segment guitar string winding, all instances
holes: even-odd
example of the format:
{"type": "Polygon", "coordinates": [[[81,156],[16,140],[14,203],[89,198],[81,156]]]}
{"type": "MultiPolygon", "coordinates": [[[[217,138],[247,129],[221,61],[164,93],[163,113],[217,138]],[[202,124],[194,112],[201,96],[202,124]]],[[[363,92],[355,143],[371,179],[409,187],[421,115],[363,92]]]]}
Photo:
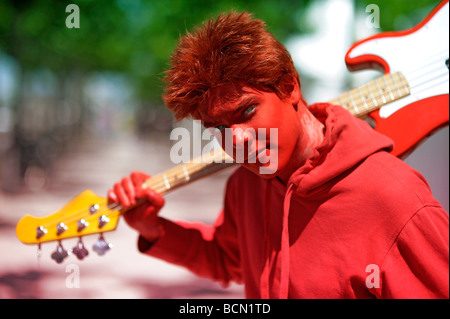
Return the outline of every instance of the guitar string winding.
{"type": "Polygon", "coordinates": [[[442,59],[448,58],[448,50],[443,50],[445,51],[442,51],[433,56],[432,60],[427,60],[427,62],[426,63],[419,66],[409,72],[411,74],[412,74],[416,73],[425,69],[431,65],[435,65],[439,66],[441,64],[438,62],[442,61],[442,59]]]}
{"type": "MultiPolygon", "coordinates": [[[[444,50],[435,55],[433,59],[428,61],[425,63],[405,74],[405,76],[408,80],[411,88],[418,88],[425,84],[429,84],[435,86],[444,83],[448,73],[440,64],[443,59],[448,58],[448,51],[444,50]],[[443,76],[444,80],[437,83],[430,84],[429,82],[433,80],[442,78],[443,76]]],[[[413,93],[420,93],[427,89],[427,87],[419,89],[413,93]]]]}

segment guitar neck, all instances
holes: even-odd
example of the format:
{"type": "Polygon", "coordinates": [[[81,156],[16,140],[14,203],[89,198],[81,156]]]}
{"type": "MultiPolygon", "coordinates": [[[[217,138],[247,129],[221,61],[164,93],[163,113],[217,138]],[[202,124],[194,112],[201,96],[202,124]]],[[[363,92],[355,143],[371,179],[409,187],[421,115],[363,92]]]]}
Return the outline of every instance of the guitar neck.
{"type": "Polygon", "coordinates": [[[205,159],[200,157],[190,162],[178,165],[166,171],[144,181],[144,188],[150,188],[161,194],[164,194],[177,188],[187,184],[218,172],[235,164],[234,160],[223,151],[205,159]]]}
{"type": "MultiPolygon", "coordinates": [[[[387,74],[359,87],[344,93],[329,102],[331,103],[343,106],[355,116],[362,117],[386,104],[404,97],[410,94],[410,88],[404,76],[399,72],[392,74],[387,74]]],[[[222,152],[211,157],[206,160],[199,158],[187,163],[181,164],[172,168],[149,179],[144,182],[144,187],[152,189],[161,194],[164,194],[177,188],[190,183],[204,177],[211,175],[235,164],[232,158],[228,156],[225,152],[222,152]]]]}
{"type": "Polygon", "coordinates": [[[378,109],[384,105],[400,99],[410,94],[410,87],[404,75],[400,72],[397,72],[392,74],[387,74],[369,82],[368,83],[344,93],[329,102],[331,103],[342,106],[355,116],[361,118],[365,116],[369,113],[378,109]]]}

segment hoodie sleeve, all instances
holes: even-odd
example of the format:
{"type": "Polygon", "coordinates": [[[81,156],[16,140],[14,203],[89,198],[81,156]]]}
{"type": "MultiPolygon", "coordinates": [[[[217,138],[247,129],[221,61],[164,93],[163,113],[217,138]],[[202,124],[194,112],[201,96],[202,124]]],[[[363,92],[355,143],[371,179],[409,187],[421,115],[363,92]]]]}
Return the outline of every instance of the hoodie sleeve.
{"type": "Polygon", "coordinates": [[[449,298],[449,215],[440,207],[424,207],[415,214],[407,223],[390,249],[382,266],[380,298],[394,298],[401,299],[412,298],[416,299],[427,298],[449,298]]]}
{"type": "Polygon", "coordinates": [[[225,285],[232,281],[239,283],[243,281],[241,272],[237,230],[230,208],[230,202],[226,196],[224,209],[221,211],[213,225],[208,225],[201,223],[192,223],[181,221],[172,221],[162,218],[161,219],[163,225],[164,233],[160,239],[152,245],[140,236],[138,242],[138,248],[141,252],[146,254],[186,268],[197,275],[218,281],[225,285]]]}

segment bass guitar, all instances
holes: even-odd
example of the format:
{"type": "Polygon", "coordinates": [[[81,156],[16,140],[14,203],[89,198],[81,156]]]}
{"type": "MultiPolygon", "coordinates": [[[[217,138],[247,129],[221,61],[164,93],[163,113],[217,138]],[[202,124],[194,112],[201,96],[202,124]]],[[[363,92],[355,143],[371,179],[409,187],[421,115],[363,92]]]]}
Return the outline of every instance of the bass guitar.
{"type": "MultiPolygon", "coordinates": [[[[395,146],[393,153],[398,156],[402,156],[413,149],[419,142],[439,128],[449,123],[449,4],[447,0],[437,6],[429,16],[417,26],[407,31],[382,33],[355,43],[346,54],[345,61],[350,71],[372,68],[384,70],[384,75],[362,86],[344,93],[330,102],[344,107],[359,118],[372,118],[375,122],[374,129],[394,139],[395,146]]],[[[108,203],[107,199],[86,190],[73,199],[54,214],[43,217],[24,216],[16,225],[16,233],[19,240],[26,244],[36,244],[40,247],[42,243],[54,241],[58,242],[57,247],[50,257],[59,263],[71,254],[82,260],[89,254],[82,241],[82,237],[94,234],[100,234],[98,241],[93,245],[93,250],[102,255],[112,247],[105,241],[103,233],[116,229],[120,215],[125,211],[120,205],[108,203]],[[61,244],[62,239],[79,237],[78,245],[66,251],[61,244]]],[[[223,152],[208,159],[197,160],[177,166],[144,182],[144,187],[149,187],[162,194],[234,165],[233,159],[223,152]]]]}

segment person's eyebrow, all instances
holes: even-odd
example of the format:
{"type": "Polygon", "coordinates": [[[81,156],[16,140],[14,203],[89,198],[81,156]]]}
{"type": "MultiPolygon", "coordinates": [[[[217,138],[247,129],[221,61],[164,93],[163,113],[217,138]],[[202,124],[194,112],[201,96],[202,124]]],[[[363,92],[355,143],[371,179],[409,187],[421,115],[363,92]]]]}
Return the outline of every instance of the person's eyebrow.
{"type": "Polygon", "coordinates": [[[252,105],[256,103],[258,99],[258,97],[253,95],[248,95],[250,96],[245,97],[238,103],[238,107],[232,112],[235,114],[239,112],[239,111],[252,105]]]}
{"type": "MultiPolygon", "coordinates": [[[[257,102],[258,98],[257,96],[253,95],[244,95],[240,100],[237,105],[236,109],[228,111],[233,113],[233,115],[238,113],[239,112],[243,109],[248,107],[257,102]]],[[[210,127],[214,127],[218,124],[214,122],[208,122],[206,121],[202,123],[206,128],[210,127]]]]}
{"type": "Polygon", "coordinates": [[[217,125],[214,123],[207,122],[203,122],[203,126],[206,128],[216,127],[217,125]]]}

